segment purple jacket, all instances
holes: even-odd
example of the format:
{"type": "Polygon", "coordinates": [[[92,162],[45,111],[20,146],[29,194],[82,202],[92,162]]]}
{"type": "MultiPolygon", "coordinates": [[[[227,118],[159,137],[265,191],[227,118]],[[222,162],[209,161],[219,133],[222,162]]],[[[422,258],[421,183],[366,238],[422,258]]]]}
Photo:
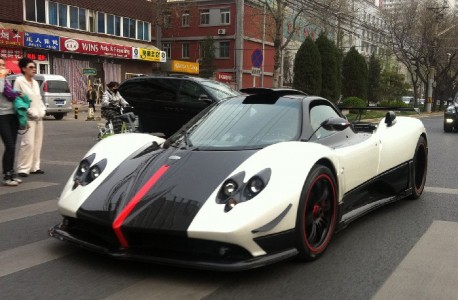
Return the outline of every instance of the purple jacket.
{"type": "Polygon", "coordinates": [[[10,101],[14,101],[15,99],[19,94],[19,92],[15,91],[12,86],[10,82],[7,80],[5,80],[4,88],[3,93],[4,96],[10,101]]]}

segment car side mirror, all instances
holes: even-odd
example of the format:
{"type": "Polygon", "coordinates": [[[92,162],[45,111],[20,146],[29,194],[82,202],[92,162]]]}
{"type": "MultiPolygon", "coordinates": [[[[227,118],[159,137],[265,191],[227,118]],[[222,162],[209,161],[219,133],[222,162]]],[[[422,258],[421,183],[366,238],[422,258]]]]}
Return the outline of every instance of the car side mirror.
{"type": "Polygon", "coordinates": [[[320,126],[327,130],[332,131],[342,131],[349,127],[351,124],[349,121],[343,118],[338,117],[336,118],[330,118],[322,122],[320,126]]]}
{"type": "Polygon", "coordinates": [[[211,100],[207,94],[201,94],[198,99],[198,101],[202,101],[204,102],[211,103],[213,102],[212,99],[211,100]]]}
{"type": "Polygon", "coordinates": [[[388,127],[390,127],[396,123],[396,114],[392,111],[390,111],[386,113],[385,119],[385,123],[386,123],[388,127]]]}

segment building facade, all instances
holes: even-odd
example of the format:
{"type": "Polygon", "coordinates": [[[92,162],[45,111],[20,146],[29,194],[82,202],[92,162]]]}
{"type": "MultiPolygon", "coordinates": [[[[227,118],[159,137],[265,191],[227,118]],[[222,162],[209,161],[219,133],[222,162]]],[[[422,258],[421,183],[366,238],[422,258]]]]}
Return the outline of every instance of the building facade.
{"type": "Polygon", "coordinates": [[[152,10],[144,9],[149,7],[144,0],[131,0],[127,6],[124,1],[116,0],[102,0],[96,1],[79,0],[2,0],[2,8],[0,12],[0,55],[6,58],[8,62],[8,66],[12,73],[21,73],[15,62],[22,57],[29,57],[37,63],[37,72],[43,74],[56,74],[64,76],[68,80],[74,101],[84,101],[88,83],[94,83],[102,86],[111,81],[121,81],[135,74],[145,74],[152,73],[157,67],[161,54],[151,41],[151,28],[152,10]]]}
{"type": "Polygon", "coordinates": [[[177,60],[193,64],[201,62],[201,42],[210,37],[214,42],[215,54],[215,79],[226,83],[236,88],[257,87],[271,87],[273,71],[273,45],[271,37],[268,33],[268,22],[272,23],[268,16],[264,17],[263,8],[254,2],[248,1],[224,0],[217,1],[213,0],[192,0],[178,6],[173,2],[163,14],[164,18],[161,35],[162,50],[167,53],[167,60],[177,60]],[[239,7],[242,2],[244,7],[239,7]],[[239,75],[239,83],[236,82],[239,75]]]}

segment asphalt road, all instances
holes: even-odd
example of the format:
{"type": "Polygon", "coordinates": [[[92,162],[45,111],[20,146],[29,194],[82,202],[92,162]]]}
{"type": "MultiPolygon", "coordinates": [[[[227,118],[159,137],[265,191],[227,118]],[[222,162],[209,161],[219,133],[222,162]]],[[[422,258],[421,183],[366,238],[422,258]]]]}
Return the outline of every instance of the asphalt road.
{"type": "MultiPolygon", "coordinates": [[[[450,264],[444,257],[433,255],[421,258],[422,250],[429,245],[429,239],[441,237],[443,229],[453,233],[448,225],[458,224],[458,209],[457,168],[458,134],[445,134],[442,129],[442,116],[422,118],[428,131],[429,147],[429,169],[425,192],[418,201],[401,201],[378,210],[358,220],[336,235],[322,258],[312,263],[303,263],[293,260],[250,271],[234,273],[222,273],[191,270],[115,260],[86,251],[47,237],[47,229],[61,221],[56,209],[56,202],[63,185],[82,156],[96,142],[97,122],[86,121],[83,114],[78,121],[71,115],[60,121],[50,119],[45,121],[45,136],[42,157],[42,169],[47,172],[43,175],[30,175],[20,187],[0,187],[0,298],[5,299],[234,299],[370,299],[389,299],[387,292],[394,290],[393,285],[408,286],[417,273],[412,270],[410,276],[402,276],[411,265],[418,266],[418,262],[438,258],[442,265],[428,271],[431,276],[446,269],[450,264]]],[[[428,277],[421,283],[425,291],[419,291],[436,299],[458,299],[458,277],[449,278],[452,286],[456,287],[455,294],[445,294],[445,283],[438,282],[437,292],[428,290],[428,277]]],[[[404,294],[400,299],[419,299],[413,295],[404,294]]]]}

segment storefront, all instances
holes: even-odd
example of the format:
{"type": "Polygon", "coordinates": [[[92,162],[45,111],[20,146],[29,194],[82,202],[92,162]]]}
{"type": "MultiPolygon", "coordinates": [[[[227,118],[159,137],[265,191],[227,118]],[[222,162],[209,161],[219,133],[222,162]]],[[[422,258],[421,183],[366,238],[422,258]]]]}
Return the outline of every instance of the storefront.
{"type": "Polygon", "coordinates": [[[99,89],[103,89],[109,81],[123,82],[131,74],[151,74],[157,68],[156,63],[165,62],[165,53],[152,46],[147,45],[140,47],[140,43],[121,40],[116,40],[108,38],[100,38],[79,33],[61,32],[55,30],[23,25],[6,24],[23,30],[11,29],[0,29],[0,52],[5,58],[12,73],[21,73],[17,65],[17,60],[25,56],[33,60],[37,65],[37,74],[55,74],[64,76],[68,80],[74,101],[84,102],[88,84],[95,84],[99,89]],[[83,74],[84,69],[94,69],[91,75],[83,74]]]}

